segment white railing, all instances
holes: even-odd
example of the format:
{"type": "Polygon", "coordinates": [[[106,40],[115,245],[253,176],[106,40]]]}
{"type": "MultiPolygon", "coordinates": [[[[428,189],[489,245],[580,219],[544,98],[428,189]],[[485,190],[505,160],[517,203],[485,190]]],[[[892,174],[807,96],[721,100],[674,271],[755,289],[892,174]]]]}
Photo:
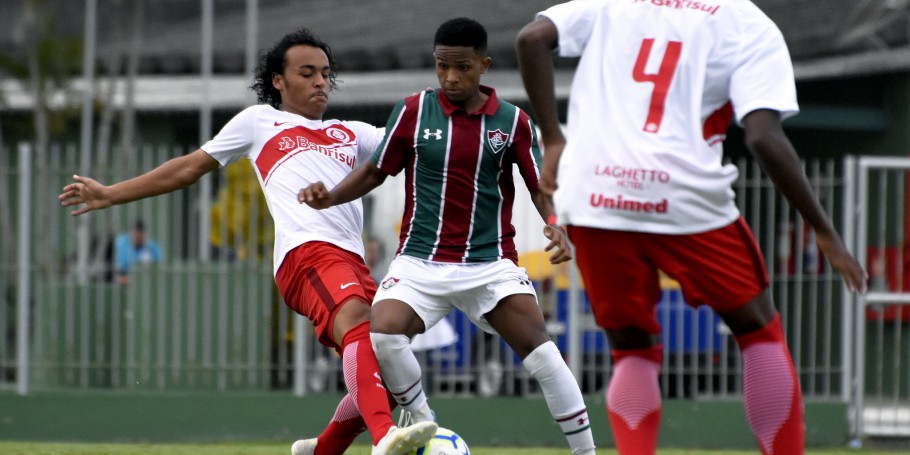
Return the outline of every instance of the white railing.
{"type": "MultiPolygon", "coordinates": [[[[258,193],[229,191],[238,185],[230,172],[217,172],[214,195],[202,195],[197,187],[88,215],[91,237],[86,284],[80,284],[74,269],[76,246],[75,224],[65,209],[57,207],[56,196],[77,167],[72,147],[59,145],[27,181],[15,167],[0,167],[2,208],[13,210],[24,204],[12,198],[14,185],[28,183],[32,209],[25,210],[32,227],[4,227],[0,240],[0,333],[5,341],[0,350],[0,386],[12,386],[20,378],[30,388],[209,389],[289,389],[298,394],[342,391],[343,381],[335,354],[314,341],[308,322],[288,311],[275,292],[270,263],[271,220],[259,218],[258,193]],[[117,284],[106,277],[105,247],[113,234],[126,231],[136,218],[144,219],[149,235],[162,244],[164,261],[136,270],[130,284],[117,284]],[[212,224],[219,240],[219,259],[199,260],[198,229],[201,197],[211,197],[214,208],[231,199],[243,209],[224,212],[212,224]],[[25,333],[15,306],[21,285],[15,278],[20,271],[31,281],[26,305],[31,313],[26,347],[12,335],[25,333]],[[28,270],[15,265],[21,234],[32,240],[28,270]],[[17,362],[30,364],[26,371],[17,362]]],[[[853,322],[839,277],[817,254],[810,232],[752,160],[740,160],[741,175],[735,186],[739,207],[763,248],[777,303],[807,399],[846,401],[850,394],[853,322]]],[[[658,310],[662,324],[665,353],[660,385],[666,397],[720,398],[741,395],[741,362],[735,345],[716,315],[706,308],[695,310],[686,306],[676,285],[668,279],[658,310]]],[[[442,395],[519,395],[539,392],[511,351],[498,338],[482,335],[457,313],[449,316],[461,340],[454,345],[419,355],[425,365],[428,391],[442,395]]],[[[611,371],[611,360],[603,332],[596,327],[574,273],[567,268],[536,278],[541,304],[549,318],[549,328],[586,393],[600,393],[611,371]]],[[[829,213],[836,222],[849,218],[845,211],[844,163],[832,161],[806,162],[806,172],[829,213]]],[[[92,175],[107,182],[137,174],[188,149],[180,146],[141,147],[131,156],[115,154],[92,175]]],[[[383,211],[367,218],[368,227],[388,239],[396,236],[373,219],[397,219],[390,211],[397,190],[387,182],[367,205],[383,211]]],[[[529,203],[518,198],[515,217],[520,236],[538,234],[529,203]]],[[[848,234],[853,227],[837,226],[848,234]]]]}
{"type": "Polygon", "coordinates": [[[907,217],[910,164],[910,158],[863,157],[851,163],[850,169],[855,177],[850,180],[855,200],[856,250],[871,278],[871,289],[866,295],[854,297],[851,302],[854,308],[855,356],[851,379],[851,426],[855,444],[859,444],[865,436],[910,436],[910,332],[907,328],[910,318],[910,223],[907,217]]]}

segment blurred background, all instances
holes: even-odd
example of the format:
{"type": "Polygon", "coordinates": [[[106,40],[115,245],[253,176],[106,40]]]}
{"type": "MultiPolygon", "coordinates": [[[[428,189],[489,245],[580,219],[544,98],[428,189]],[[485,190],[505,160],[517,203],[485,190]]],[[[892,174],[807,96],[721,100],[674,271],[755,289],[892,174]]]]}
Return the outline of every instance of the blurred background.
{"type": "MultiPolygon", "coordinates": [[[[134,396],[195,392],[227,399],[253,393],[315,397],[344,392],[337,358],[313,340],[308,322],[288,312],[275,291],[271,268],[272,224],[254,174],[246,160],[214,173],[187,190],[73,219],[55,197],[75,172],[108,183],[142,173],[165,160],[195,150],[241,109],[256,102],[250,77],[261,52],[292,30],[306,26],[331,46],[339,61],[340,89],[332,93],[327,117],[383,124],[396,100],[436,83],[432,54],[432,36],[438,24],[457,15],[477,19],[487,27],[493,66],[484,79],[502,98],[529,110],[512,47],[517,31],[554,0],[376,1],[183,0],[5,0],[0,3],[0,214],[0,330],[0,397],[113,392],[134,396]]],[[[725,146],[727,158],[740,167],[736,199],[762,246],[806,397],[809,445],[834,445],[877,438],[910,439],[910,212],[907,157],[910,152],[910,0],[755,0],[756,4],[780,26],[794,59],[801,114],[784,122],[821,200],[870,273],[874,291],[863,298],[849,295],[815,246],[813,233],[777,193],[742,146],[742,130],[731,124],[725,146]]],[[[741,398],[740,362],[731,338],[713,311],[686,307],[676,283],[666,278],[659,308],[666,352],[660,383],[665,397],[676,402],[681,426],[690,414],[727,412],[727,402],[741,398]]],[[[533,277],[552,335],[596,410],[611,369],[608,345],[594,323],[574,267],[550,268],[545,258],[541,221],[529,201],[518,198],[515,215],[521,263],[533,277]]],[[[421,352],[428,388],[440,404],[451,398],[498,406],[516,397],[540,398],[538,389],[503,342],[478,332],[459,313],[451,316],[459,340],[448,346],[421,352]]],[[[396,250],[403,193],[402,182],[393,178],[365,199],[367,260],[380,279],[396,250]]],[[[558,59],[556,89],[563,121],[574,60],[558,59]]],[[[727,445],[752,447],[744,423],[727,445]]],[[[35,408],[24,401],[2,408],[13,414],[35,408]]],[[[688,433],[671,445],[701,444],[688,433]]],[[[200,438],[234,437],[211,430],[200,438]]],[[[494,435],[500,441],[521,441],[518,436],[494,435]]],[[[112,432],[109,440],[130,436],[112,432]]]]}

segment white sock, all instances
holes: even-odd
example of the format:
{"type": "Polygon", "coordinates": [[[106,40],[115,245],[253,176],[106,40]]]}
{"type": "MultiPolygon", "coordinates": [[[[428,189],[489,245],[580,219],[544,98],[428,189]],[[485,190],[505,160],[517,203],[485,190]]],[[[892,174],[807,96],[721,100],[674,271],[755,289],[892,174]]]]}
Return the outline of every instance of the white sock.
{"type": "Polygon", "coordinates": [[[550,412],[554,419],[560,426],[574,455],[593,454],[595,447],[585,404],[578,384],[562,357],[557,347],[551,340],[534,349],[523,361],[523,364],[540,385],[550,412]]]}
{"type": "Polygon", "coordinates": [[[426,396],[422,388],[421,378],[422,374],[419,362],[410,348],[410,344],[407,336],[376,333],[371,333],[371,340],[380,368],[381,374],[388,388],[400,406],[405,410],[412,413],[412,419],[417,422],[433,420],[426,396]]]}

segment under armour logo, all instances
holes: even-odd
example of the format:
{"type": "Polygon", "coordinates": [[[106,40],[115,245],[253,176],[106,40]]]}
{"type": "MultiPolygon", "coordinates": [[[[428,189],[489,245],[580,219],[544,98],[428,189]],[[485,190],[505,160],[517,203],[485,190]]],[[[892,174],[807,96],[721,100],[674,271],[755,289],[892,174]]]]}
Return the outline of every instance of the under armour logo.
{"type": "Polygon", "coordinates": [[[430,129],[426,129],[425,128],[423,137],[426,141],[430,136],[434,136],[436,140],[441,140],[442,138],[442,130],[440,129],[436,129],[436,132],[430,133],[430,129]]]}

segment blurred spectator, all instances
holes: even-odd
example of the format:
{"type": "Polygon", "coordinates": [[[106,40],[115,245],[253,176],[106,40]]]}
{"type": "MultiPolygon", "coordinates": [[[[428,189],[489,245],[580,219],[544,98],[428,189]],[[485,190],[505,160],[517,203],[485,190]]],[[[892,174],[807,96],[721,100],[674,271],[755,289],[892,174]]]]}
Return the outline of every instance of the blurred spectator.
{"type": "Polygon", "coordinates": [[[129,282],[129,275],[133,265],[137,263],[153,263],[161,260],[161,252],[158,243],[154,240],[147,238],[144,222],[138,219],[134,224],[131,233],[122,233],[118,235],[115,241],[115,264],[117,279],[120,284],[125,284],[129,282]]]}
{"type": "Polygon", "coordinates": [[[364,261],[370,271],[372,279],[378,284],[383,280],[388,268],[388,263],[385,259],[385,250],[383,242],[377,238],[369,235],[365,235],[364,247],[365,249],[364,261]]]}

